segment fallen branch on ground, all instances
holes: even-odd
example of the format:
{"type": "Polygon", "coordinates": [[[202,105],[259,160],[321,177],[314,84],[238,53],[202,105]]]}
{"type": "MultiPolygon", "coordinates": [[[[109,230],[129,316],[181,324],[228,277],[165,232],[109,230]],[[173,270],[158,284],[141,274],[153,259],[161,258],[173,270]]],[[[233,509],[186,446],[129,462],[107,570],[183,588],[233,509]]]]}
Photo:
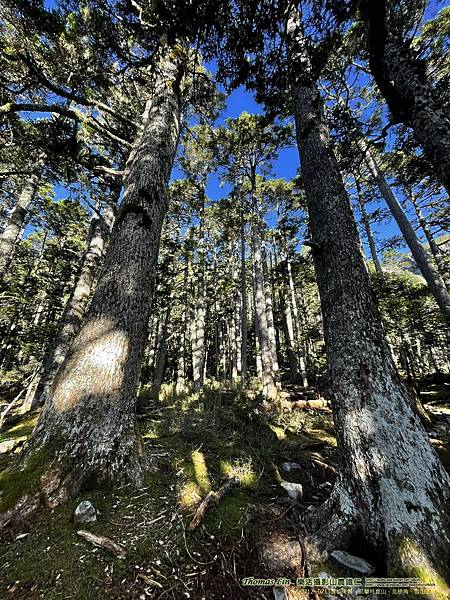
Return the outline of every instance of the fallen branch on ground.
{"type": "Polygon", "coordinates": [[[234,477],[229,479],[216,491],[210,491],[200,505],[187,529],[191,531],[196,528],[204,517],[205,513],[207,509],[211,504],[219,501],[226,493],[230,488],[238,482],[237,478],[234,477]]]}
{"type": "Polygon", "coordinates": [[[119,545],[114,542],[110,539],[103,536],[99,536],[83,530],[78,530],[77,533],[82,538],[96,546],[104,548],[115,554],[118,558],[122,559],[126,558],[126,553],[124,549],[119,545]]]}

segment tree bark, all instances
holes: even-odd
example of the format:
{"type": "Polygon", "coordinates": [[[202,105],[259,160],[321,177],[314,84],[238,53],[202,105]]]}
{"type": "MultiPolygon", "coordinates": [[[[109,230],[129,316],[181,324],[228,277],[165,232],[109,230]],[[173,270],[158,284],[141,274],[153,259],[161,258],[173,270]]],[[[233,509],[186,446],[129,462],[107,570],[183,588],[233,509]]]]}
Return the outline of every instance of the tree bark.
{"type": "Polygon", "coordinates": [[[166,311],[166,312],[160,338],[159,344],[156,355],[155,372],[153,382],[153,392],[157,398],[164,379],[165,370],[166,364],[169,330],[168,331],[171,312],[171,306],[170,304],[166,311]]]}
{"type": "Polygon", "coordinates": [[[56,375],[64,360],[71,343],[80,328],[91,293],[93,284],[105,249],[105,245],[110,235],[114,217],[113,206],[109,205],[105,209],[104,213],[101,217],[95,213],[91,220],[86,241],[86,250],[82,260],[81,268],[70,297],[64,309],[59,325],[59,330],[55,341],[44,358],[41,377],[34,396],[31,400],[31,410],[35,409],[43,405],[51,390],[56,375]]]}
{"type": "Polygon", "coordinates": [[[241,319],[240,323],[241,329],[241,385],[245,387],[247,380],[248,350],[247,311],[247,282],[246,263],[245,240],[245,223],[243,217],[242,210],[241,215],[240,257],[241,259],[241,319]]]}
{"type": "Polygon", "coordinates": [[[413,206],[417,216],[420,225],[430,246],[430,250],[435,260],[437,267],[447,289],[448,291],[450,288],[450,276],[448,267],[445,261],[445,257],[435,240],[430,227],[426,219],[412,190],[410,189],[406,191],[408,198],[413,206]]]}
{"type": "Polygon", "coordinates": [[[0,277],[4,275],[12,256],[16,244],[23,229],[28,212],[29,207],[33,201],[40,181],[45,160],[43,154],[39,158],[35,167],[23,189],[10,215],[6,226],[0,237],[0,277]]]}
{"type": "Polygon", "coordinates": [[[438,272],[431,263],[410,222],[403,210],[393,191],[367,145],[363,140],[358,140],[358,146],[364,154],[364,158],[371,175],[375,181],[393,216],[417,265],[438,305],[441,312],[446,320],[450,322],[450,297],[443,281],[438,272]]]}
{"type": "Polygon", "coordinates": [[[375,271],[378,276],[382,276],[383,274],[380,262],[378,256],[375,241],[370,222],[369,216],[367,212],[362,194],[361,187],[359,182],[355,177],[355,181],[357,192],[357,198],[361,214],[362,221],[368,242],[371,256],[375,269],[375,271]]]}
{"type": "Polygon", "coordinates": [[[290,292],[290,303],[292,308],[294,321],[294,338],[296,342],[296,349],[298,356],[298,360],[303,387],[308,387],[308,379],[306,369],[305,353],[301,331],[302,329],[302,325],[300,321],[300,317],[292,272],[292,266],[289,258],[286,257],[289,288],[290,292]]]}
{"type": "Polygon", "coordinates": [[[369,66],[376,82],[387,102],[392,114],[397,122],[402,122],[412,128],[417,142],[421,145],[434,168],[436,174],[450,195],[450,118],[445,108],[435,96],[431,83],[426,74],[424,64],[415,57],[411,44],[392,31],[388,22],[386,0],[363,0],[362,10],[368,29],[369,66]]]}
{"type": "Polygon", "coordinates": [[[417,568],[424,568],[435,579],[445,571],[450,539],[446,511],[450,494],[450,479],[438,458],[418,417],[411,407],[404,387],[394,367],[359,246],[359,238],[352,210],[332,147],[321,98],[297,13],[293,13],[288,23],[294,116],[313,245],[313,255],[322,308],[331,398],[338,445],[339,475],[331,496],[322,513],[325,523],[315,538],[330,548],[336,548],[357,531],[386,566],[388,575],[412,575],[417,568]]]}
{"type": "Polygon", "coordinates": [[[166,193],[179,136],[182,106],[180,87],[183,71],[182,62],[167,51],[161,60],[152,98],[147,104],[139,134],[133,145],[124,174],[125,192],[95,293],[81,328],[71,345],[66,358],[55,379],[52,391],[30,440],[26,457],[45,451],[50,455],[48,471],[42,483],[43,496],[49,505],[55,505],[66,500],[86,480],[98,482],[126,478],[139,482],[142,474],[142,446],[135,430],[136,393],[145,345],[162,222],[166,211],[166,193]]]}
{"type": "Polygon", "coordinates": [[[261,240],[259,230],[259,225],[256,221],[255,214],[251,225],[252,239],[252,247],[253,269],[255,301],[255,311],[261,360],[263,387],[263,396],[270,400],[275,400],[278,396],[277,374],[275,373],[270,341],[270,336],[265,295],[261,247],[261,240]]]}

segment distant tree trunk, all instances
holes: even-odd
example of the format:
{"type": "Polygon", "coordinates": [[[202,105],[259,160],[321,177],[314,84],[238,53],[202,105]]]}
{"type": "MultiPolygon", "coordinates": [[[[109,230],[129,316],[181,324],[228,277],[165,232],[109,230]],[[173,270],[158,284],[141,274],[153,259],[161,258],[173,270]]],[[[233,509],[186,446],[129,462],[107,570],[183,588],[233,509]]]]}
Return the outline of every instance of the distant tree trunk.
{"type": "Polygon", "coordinates": [[[206,252],[205,244],[204,217],[204,204],[205,198],[203,189],[202,204],[200,215],[198,252],[196,297],[195,297],[192,348],[193,376],[194,389],[199,389],[203,386],[204,378],[205,350],[206,350],[205,337],[206,293],[206,281],[205,274],[206,262],[205,258],[206,252]]]}
{"type": "Polygon", "coordinates": [[[157,397],[164,379],[164,376],[166,364],[168,340],[168,332],[171,312],[171,308],[170,304],[166,311],[158,347],[156,353],[155,372],[153,382],[152,390],[155,396],[157,397]]]}
{"type": "Polygon", "coordinates": [[[278,376],[279,367],[278,360],[277,339],[274,321],[273,298],[272,287],[267,262],[266,253],[263,246],[262,258],[264,286],[264,296],[266,307],[267,320],[271,355],[272,359],[272,370],[277,378],[278,376]]]}
{"type": "Polygon", "coordinates": [[[166,211],[166,193],[179,136],[181,120],[180,82],[184,71],[183,63],[168,52],[161,61],[151,100],[147,104],[139,134],[135,141],[126,166],[124,179],[125,191],[95,293],[81,328],[71,345],[66,358],[56,377],[51,393],[29,442],[25,458],[49,450],[48,467],[45,477],[41,480],[44,499],[51,507],[65,501],[86,480],[99,482],[127,478],[138,482],[142,475],[141,461],[142,445],[135,429],[136,390],[138,386],[141,363],[147,339],[147,331],[162,222],[166,211]]]}
{"type": "Polygon", "coordinates": [[[358,145],[364,154],[364,158],[371,175],[375,181],[393,216],[417,265],[421,272],[445,319],[450,322],[450,297],[443,281],[438,272],[431,263],[410,222],[404,212],[393,191],[367,145],[363,140],[359,140],[358,145]]]}
{"type": "Polygon", "coordinates": [[[290,301],[292,309],[294,321],[294,338],[296,341],[296,349],[298,356],[298,360],[303,387],[308,387],[308,379],[306,369],[305,354],[303,342],[303,337],[301,333],[302,329],[302,325],[300,320],[300,316],[298,308],[297,299],[292,272],[292,267],[291,262],[288,257],[286,260],[287,264],[287,270],[290,295],[290,301]]]}
{"type": "Polygon", "coordinates": [[[387,0],[364,0],[361,6],[368,30],[369,61],[370,69],[378,86],[388,105],[396,122],[402,122],[411,127],[418,143],[422,146],[442,184],[450,195],[450,119],[442,102],[436,97],[431,83],[426,74],[424,62],[415,57],[410,41],[401,39],[391,28],[387,16],[387,0]]]}
{"type": "Polygon", "coordinates": [[[240,255],[241,261],[241,339],[241,383],[244,388],[247,381],[248,349],[247,315],[247,284],[246,263],[245,240],[245,223],[241,212],[241,237],[240,241],[241,247],[240,255]]]}
{"type": "Polygon", "coordinates": [[[450,278],[449,269],[446,263],[444,255],[435,240],[433,234],[412,190],[408,188],[407,192],[407,196],[414,208],[420,225],[430,246],[430,250],[436,262],[437,267],[447,289],[448,291],[450,288],[450,278]]]}
{"type": "Polygon", "coordinates": [[[254,281],[255,305],[255,312],[257,319],[257,324],[258,338],[261,357],[263,388],[263,393],[264,397],[270,400],[275,400],[278,395],[277,376],[275,371],[271,349],[270,335],[265,296],[263,268],[261,246],[262,245],[258,223],[255,215],[251,226],[252,240],[253,273],[254,281]]]}
{"type": "Polygon", "coordinates": [[[362,195],[361,187],[359,182],[355,177],[355,182],[357,190],[357,198],[361,214],[362,221],[368,242],[371,256],[375,269],[376,274],[379,276],[383,276],[382,268],[378,258],[374,235],[373,234],[370,222],[369,216],[366,209],[364,199],[362,195]]]}
{"type": "Polygon", "coordinates": [[[9,217],[4,230],[0,236],[0,277],[4,275],[12,256],[16,244],[23,229],[30,205],[33,201],[38,188],[44,166],[45,159],[42,154],[38,159],[36,165],[27,182],[24,186],[14,207],[9,217]]]}
{"type": "Polygon", "coordinates": [[[313,246],[312,250],[321,302],[330,386],[339,457],[339,475],[331,496],[317,516],[316,526],[323,526],[310,541],[328,549],[344,547],[353,534],[370,546],[387,568],[387,575],[412,576],[419,568],[438,581],[438,573],[445,573],[450,539],[446,514],[450,492],[450,479],[439,460],[396,372],[370,285],[370,279],[360,252],[357,228],[330,139],[324,109],[297,13],[293,11],[287,29],[289,42],[294,115],[313,246]]]}
{"type": "Polygon", "coordinates": [[[179,348],[176,378],[176,390],[178,393],[183,391],[186,381],[186,329],[187,323],[188,301],[189,264],[187,254],[185,257],[184,279],[183,290],[183,297],[182,301],[183,303],[181,320],[180,325],[179,348]]]}
{"type": "Polygon", "coordinates": [[[59,325],[57,337],[44,358],[40,380],[31,403],[31,410],[43,405],[51,392],[54,379],[60,367],[64,360],[71,343],[80,328],[91,293],[93,284],[104,252],[105,246],[110,234],[114,218],[114,211],[112,206],[108,205],[102,216],[94,214],[91,220],[86,242],[86,250],[83,257],[79,274],[70,297],[64,309],[59,325]]]}

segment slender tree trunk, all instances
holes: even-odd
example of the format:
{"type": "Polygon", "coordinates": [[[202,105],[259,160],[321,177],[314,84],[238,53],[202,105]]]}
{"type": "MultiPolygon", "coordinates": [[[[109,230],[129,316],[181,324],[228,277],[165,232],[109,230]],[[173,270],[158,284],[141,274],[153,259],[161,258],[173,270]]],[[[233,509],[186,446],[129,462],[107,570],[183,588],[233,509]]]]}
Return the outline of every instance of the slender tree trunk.
{"type": "Polygon", "coordinates": [[[424,150],[446,190],[450,195],[450,119],[443,105],[436,97],[430,81],[427,77],[423,63],[415,57],[409,41],[403,40],[391,31],[387,20],[387,0],[364,0],[361,5],[368,28],[369,54],[369,65],[376,82],[397,122],[403,122],[412,128],[416,139],[424,150]]]}
{"type": "Polygon", "coordinates": [[[257,317],[259,346],[261,355],[263,390],[264,397],[270,400],[275,400],[278,395],[277,376],[274,370],[274,366],[271,349],[269,325],[267,315],[267,310],[265,298],[260,232],[258,223],[254,217],[251,227],[252,237],[253,271],[254,281],[255,303],[255,313],[257,317]]]}
{"type": "Polygon", "coordinates": [[[412,576],[419,567],[438,580],[437,572],[444,573],[450,540],[446,513],[450,492],[450,479],[439,460],[417,415],[413,410],[394,366],[370,285],[370,279],[359,250],[359,237],[350,204],[331,145],[323,104],[311,65],[297,13],[293,13],[288,25],[294,115],[313,246],[313,255],[322,308],[330,385],[339,456],[339,476],[330,498],[318,516],[324,526],[314,537],[329,548],[342,547],[355,532],[377,553],[381,562],[385,562],[388,575],[412,576]]]}
{"type": "Polygon", "coordinates": [[[168,53],[161,61],[152,99],[147,103],[140,132],[135,142],[126,166],[124,180],[125,192],[95,293],[81,328],[71,345],[66,358],[54,382],[52,391],[30,440],[26,457],[48,450],[51,464],[41,482],[45,501],[51,506],[63,501],[85,481],[111,481],[122,477],[140,481],[142,472],[141,464],[142,446],[135,430],[136,393],[147,335],[152,290],[159,247],[161,228],[166,209],[166,193],[178,140],[181,120],[180,79],[182,72],[177,60],[168,53]]]}
{"type": "Polygon", "coordinates": [[[363,153],[367,166],[390,210],[404,238],[406,243],[441,311],[446,320],[450,321],[450,297],[443,281],[438,272],[431,263],[410,222],[405,214],[392,189],[388,183],[374,157],[363,140],[359,140],[358,145],[363,153]]]}
{"type": "Polygon", "coordinates": [[[15,246],[24,227],[29,208],[34,199],[41,177],[44,164],[44,157],[42,154],[39,158],[35,167],[23,189],[10,215],[6,226],[0,236],[0,277],[4,275],[12,256],[15,246]]]}
{"type": "Polygon", "coordinates": [[[408,190],[407,193],[408,197],[414,208],[420,225],[430,246],[430,250],[436,262],[437,267],[447,289],[448,291],[450,288],[450,278],[449,269],[447,265],[442,251],[437,244],[430,228],[425,218],[412,190],[408,190]]]}
{"type": "Polygon", "coordinates": [[[383,272],[379,261],[376,247],[375,240],[372,230],[370,221],[369,216],[366,209],[364,199],[362,195],[361,187],[359,182],[355,177],[355,182],[357,190],[357,198],[361,214],[362,221],[368,242],[371,256],[375,269],[375,271],[378,276],[382,276],[383,272]]]}
{"type": "Polygon", "coordinates": [[[290,296],[290,302],[292,307],[294,322],[294,334],[296,342],[296,349],[298,356],[298,360],[303,387],[308,387],[308,379],[306,369],[305,355],[302,332],[302,325],[298,308],[297,300],[292,272],[292,266],[289,258],[286,259],[290,296]]]}
{"type": "Polygon", "coordinates": [[[106,243],[111,231],[114,217],[114,211],[112,206],[108,205],[105,210],[103,216],[94,214],[91,220],[86,242],[86,250],[82,262],[80,271],[71,295],[64,309],[59,325],[59,330],[55,341],[44,358],[43,363],[41,378],[31,402],[31,409],[38,408],[44,404],[51,391],[54,379],[64,360],[71,343],[80,328],[91,293],[93,284],[103,255],[106,243]]]}
{"type": "Polygon", "coordinates": [[[267,321],[271,355],[272,359],[272,370],[275,374],[277,378],[278,376],[279,367],[278,360],[277,341],[274,321],[273,300],[273,292],[268,269],[266,253],[263,248],[262,256],[264,292],[264,296],[266,307],[267,321]]]}
{"type": "Polygon", "coordinates": [[[203,386],[204,378],[205,350],[206,346],[205,341],[206,289],[206,281],[205,274],[206,262],[205,258],[206,252],[205,246],[204,215],[204,191],[203,191],[201,212],[200,213],[199,236],[198,261],[197,264],[197,285],[194,312],[193,334],[192,345],[193,379],[194,389],[199,389],[203,386]]]}
{"type": "Polygon", "coordinates": [[[241,215],[241,237],[240,241],[241,247],[240,251],[241,265],[241,320],[240,324],[241,328],[241,383],[244,388],[247,381],[248,349],[247,315],[247,284],[246,263],[245,240],[245,225],[242,213],[241,215]]]}
{"type": "Polygon", "coordinates": [[[169,332],[168,332],[171,310],[171,306],[169,306],[166,311],[159,343],[156,355],[155,371],[152,388],[155,396],[157,398],[164,378],[166,363],[168,342],[169,332]]]}

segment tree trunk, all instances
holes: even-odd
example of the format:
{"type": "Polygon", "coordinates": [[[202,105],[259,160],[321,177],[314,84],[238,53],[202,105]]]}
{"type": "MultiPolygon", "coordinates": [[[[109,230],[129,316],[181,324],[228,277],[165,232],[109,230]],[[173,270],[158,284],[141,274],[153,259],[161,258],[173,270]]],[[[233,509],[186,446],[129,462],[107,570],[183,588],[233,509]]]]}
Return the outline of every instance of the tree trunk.
{"type": "Polygon", "coordinates": [[[276,377],[278,377],[279,366],[278,362],[277,339],[274,322],[273,299],[273,293],[267,262],[266,253],[263,247],[262,259],[264,287],[264,296],[266,307],[267,320],[269,337],[271,355],[272,359],[272,370],[275,374],[276,377]]]}
{"type": "Polygon", "coordinates": [[[158,348],[156,356],[155,371],[152,388],[155,396],[157,398],[164,379],[164,376],[166,364],[168,340],[168,332],[171,310],[170,304],[166,311],[158,348]]]}
{"type": "Polygon", "coordinates": [[[205,348],[205,326],[206,304],[206,288],[205,269],[206,265],[205,254],[204,210],[204,189],[203,191],[202,202],[203,202],[200,213],[198,253],[197,272],[197,287],[195,299],[192,345],[193,379],[194,389],[198,390],[203,386],[204,380],[205,348]]]}
{"type": "Polygon", "coordinates": [[[161,228],[166,209],[166,193],[179,136],[181,117],[181,105],[179,83],[182,68],[168,54],[162,59],[152,98],[147,104],[140,131],[127,162],[124,179],[125,192],[95,293],[81,328],[71,345],[66,358],[56,377],[52,391],[30,440],[26,457],[47,451],[51,464],[42,482],[44,498],[51,506],[62,502],[86,480],[98,482],[126,478],[139,482],[142,473],[141,460],[142,446],[135,430],[136,393],[147,335],[152,290],[159,247],[161,228]]]}
{"type": "Polygon", "coordinates": [[[255,308],[259,345],[261,357],[263,388],[263,396],[270,400],[275,400],[278,395],[277,376],[274,370],[274,365],[271,351],[269,325],[267,315],[265,296],[261,247],[261,240],[259,230],[259,225],[254,217],[251,227],[252,237],[253,273],[254,280],[255,308]]]}
{"type": "Polygon", "coordinates": [[[295,290],[294,282],[292,274],[292,266],[289,258],[286,257],[288,278],[290,293],[290,303],[292,308],[294,320],[294,338],[296,342],[296,349],[298,356],[298,360],[303,387],[308,387],[308,379],[306,369],[305,354],[303,342],[303,337],[301,333],[302,329],[295,290]]]}
{"type": "Polygon", "coordinates": [[[41,155],[38,160],[34,170],[31,174],[20,195],[10,215],[6,226],[0,237],[0,277],[4,275],[12,256],[16,244],[23,229],[28,212],[29,207],[33,201],[40,181],[44,164],[44,157],[41,155]]]}
{"type": "Polygon", "coordinates": [[[437,580],[436,573],[444,571],[450,541],[445,514],[450,492],[450,480],[438,458],[418,417],[411,407],[405,390],[394,367],[359,246],[359,238],[355,221],[332,147],[325,117],[323,101],[320,95],[297,14],[293,13],[288,25],[293,86],[293,109],[313,247],[313,255],[322,308],[331,397],[338,445],[339,475],[329,501],[322,509],[325,524],[315,537],[331,549],[346,543],[354,532],[358,533],[386,565],[388,575],[411,576],[422,568],[437,580]]]}
{"type": "Polygon", "coordinates": [[[438,272],[431,263],[410,222],[405,214],[392,189],[388,183],[374,157],[363,140],[358,140],[358,146],[364,154],[365,161],[369,170],[389,208],[410,250],[412,255],[439,307],[441,312],[446,320],[450,322],[450,297],[443,281],[438,272]]]}
{"type": "Polygon", "coordinates": [[[246,263],[245,240],[245,225],[242,213],[241,216],[241,237],[240,241],[241,245],[241,250],[240,254],[241,260],[241,319],[240,323],[241,329],[241,381],[242,387],[245,387],[247,380],[248,350],[247,314],[247,284],[246,263]]]}
{"type": "Polygon", "coordinates": [[[102,258],[107,240],[110,234],[114,218],[114,211],[112,206],[108,205],[105,209],[103,216],[94,214],[91,220],[86,242],[86,249],[82,262],[80,271],[71,295],[64,309],[59,325],[59,330],[55,342],[43,360],[42,375],[31,403],[31,409],[35,409],[43,405],[51,391],[54,379],[64,360],[71,343],[80,328],[88,301],[90,297],[94,280],[102,258]]]}
{"type": "Polygon", "coordinates": [[[430,250],[435,260],[437,267],[447,289],[448,291],[450,288],[450,278],[448,266],[447,267],[444,255],[435,240],[432,232],[412,190],[410,188],[407,192],[408,198],[411,202],[414,208],[420,225],[430,246],[430,250]]]}
{"type": "Polygon", "coordinates": [[[387,103],[396,122],[402,122],[412,128],[417,141],[423,148],[434,169],[437,176],[450,195],[450,119],[445,108],[435,95],[431,83],[426,74],[424,63],[414,56],[410,42],[402,39],[389,29],[386,12],[386,0],[364,0],[361,7],[368,27],[369,57],[370,69],[379,88],[387,103]]]}
{"type": "Polygon", "coordinates": [[[371,256],[375,269],[376,274],[379,276],[383,276],[381,265],[378,258],[374,235],[373,234],[370,222],[369,216],[366,210],[364,199],[362,195],[361,187],[359,182],[355,177],[355,182],[357,190],[357,198],[361,214],[362,221],[368,242],[371,256]]]}

